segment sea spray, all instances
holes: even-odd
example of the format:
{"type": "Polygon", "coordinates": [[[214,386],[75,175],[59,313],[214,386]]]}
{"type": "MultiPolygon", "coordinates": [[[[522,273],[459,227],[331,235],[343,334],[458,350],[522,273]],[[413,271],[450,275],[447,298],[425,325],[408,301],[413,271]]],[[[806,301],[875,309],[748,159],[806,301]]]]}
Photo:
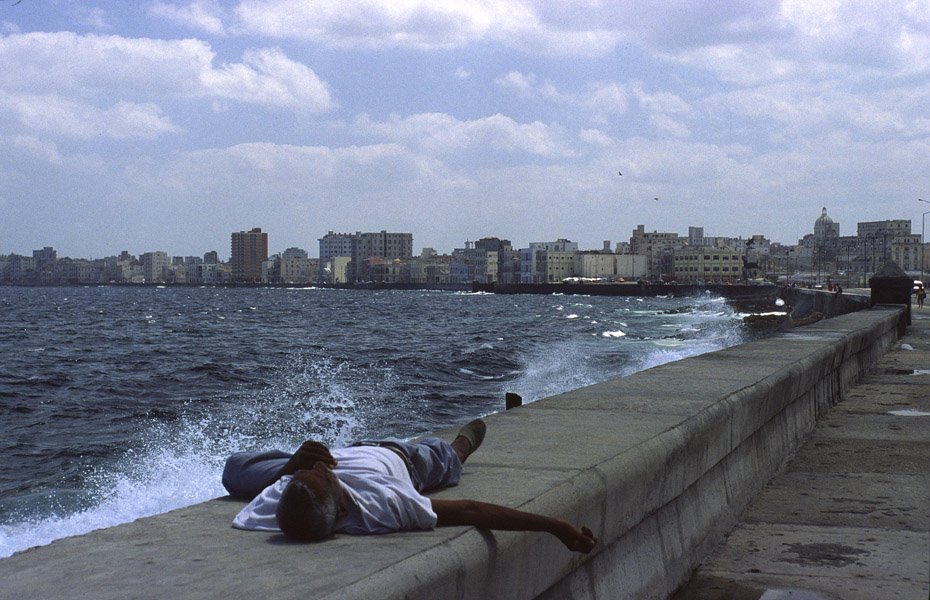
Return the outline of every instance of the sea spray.
{"type": "Polygon", "coordinates": [[[337,447],[358,438],[420,435],[502,409],[504,392],[516,391],[528,402],[667,362],[741,342],[741,320],[719,297],[643,298],[564,296],[515,296],[429,292],[256,289],[21,288],[0,317],[12,333],[0,341],[0,445],[6,460],[0,466],[0,555],[223,495],[219,477],[226,456],[233,451],[271,448],[292,449],[309,437],[337,447]]]}

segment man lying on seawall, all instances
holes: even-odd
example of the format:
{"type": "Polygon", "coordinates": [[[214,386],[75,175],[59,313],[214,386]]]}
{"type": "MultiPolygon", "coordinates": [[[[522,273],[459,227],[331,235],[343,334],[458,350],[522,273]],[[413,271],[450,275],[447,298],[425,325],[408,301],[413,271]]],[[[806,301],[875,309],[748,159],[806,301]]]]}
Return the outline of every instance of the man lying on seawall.
{"type": "Polygon", "coordinates": [[[234,518],[233,527],[258,531],[280,531],[292,538],[305,541],[320,541],[339,533],[360,535],[431,529],[437,526],[473,526],[487,529],[546,532],[555,536],[570,550],[589,553],[598,541],[588,527],[578,528],[563,520],[473,500],[430,499],[422,494],[456,485],[460,479],[463,463],[482,444],[486,429],[484,421],[477,419],[464,426],[451,444],[435,437],[413,442],[397,440],[367,441],[332,451],[320,442],[306,440],[294,454],[277,451],[235,453],[227,459],[223,475],[223,484],[231,496],[251,501],[234,518]]]}

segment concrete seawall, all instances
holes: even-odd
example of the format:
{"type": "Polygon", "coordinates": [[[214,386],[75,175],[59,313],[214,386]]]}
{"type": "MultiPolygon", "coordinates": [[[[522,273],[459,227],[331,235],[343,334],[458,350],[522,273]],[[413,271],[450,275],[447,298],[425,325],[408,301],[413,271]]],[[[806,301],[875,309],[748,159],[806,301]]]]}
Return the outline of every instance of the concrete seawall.
{"type": "Polygon", "coordinates": [[[484,447],[469,460],[462,485],[436,495],[448,498],[470,497],[561,517],[591,526],[602,542],[590,557],[569,553],[555,540],[541,534],[478,531],[462,527],[361,538],[344,536],[319,544],[292,544],[279,535],[238,532],[228,525],[243,503],[220,499],[22,552],[0,562],[0,596],[57,598],[266,597],[277,598],[664,598],[676,588],[731,525],[754,494],[814,427],[818,414],[842,398],[846,391],[896,340],[901,307],[879,307],[827,320],[759,341],[657,367],[632,376],[584,388],[488,417],[489,432],[484,447]]]}
{"type": "Polygon", "coordinates": [[[862,294],[852,294],[848,293],[838,294],[827,291],[787,287],[789,288],[780,288],[780,296],[792,307],[792,314],[794,318],[804,317],[812,313],[819,313],[827,317],[833,317],[868,308],[870,304],[868,290],[862,290],[862,294]]]}

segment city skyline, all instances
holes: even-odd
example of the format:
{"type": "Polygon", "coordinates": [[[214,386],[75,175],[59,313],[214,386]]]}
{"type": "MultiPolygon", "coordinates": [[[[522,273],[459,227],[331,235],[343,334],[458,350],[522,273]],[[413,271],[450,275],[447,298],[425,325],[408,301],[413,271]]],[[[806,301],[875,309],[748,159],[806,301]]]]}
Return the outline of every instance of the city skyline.
{"type": "Polygon", "coordinates": [[[560,4],[523,0],[480,1],[466,4],[372,0],[332,3],[297,3],[286,0],[148,0],[141,2],[27,0],[0,3],[0,58],[9,66],[0,76],[0,243],[3,253],[25,253],[50,244],[73,256],[105,256],[121,249],[167,248],[181,256],[228,248],[227,232],[259,225],[274,235],[273,247],[314,247],[309,231],[411,231],[419,247],[450,248],[474,236],[504,233],[520,243],[567,237],[590,249],[625,236],[639,224],[677,233],[696,223],[717,236],[763,233],[772,240],[795,244],[824,204],[841,224],[901,217],[920,223],[930,167],[930,4],[901,1],[882,3],[650,3],[648,11],[632,1],[560,4]]]}
{"type": "MultiPolygon", "coordinates": [[[[682,232],[666,228],[639,224],[627,234],[603,240],[589,246],[555,232],[543,239],[529,240],[524,243],[515,242],[506,232],[486,232],[481,235],[463,238],[456,244],[447,248],[438,248],[417,243],[417,234],[413,231],[413,255],[418,255],[424,248],[431,248],[441,254],[446,254],[483,238],[497,238],[511,240],[514,248],[526,248],[531,244],[562,239],[576,242],[581,250],[602,251],[604,241],[610,241],[613,249],[619,243],[628,243],[641,225],[647,233],[664,232],[687,238],[689,229],[699,227],[707,237],[747,239],[755,235],[761,235],[772,243],[784,246],[795,246],[802,242],[803,237],[815,231],[817,218],[812,218],[794,241],[773,239],[766,231],[753,231],[747,234],[741,233],[712,231],[702,224],[689,224],[682,232]]],[[[0,256],[13,255],[31,256],[33,252],[52,247],[64,257],[76,259],[98,259],[117,255],[121,252],[139,256],[148,252],[166,252],[169,257],[201,256],[215,251],[223,262],[231,261],[230,236],[254,229],[252,224],[230,232],[225,232],[226,242],[220,249],[203,247],[193,252],[174,252],[162,245],[151,248],[112,248],[103,254],[82,256],[68,253],[66,249],[49,242],[41,242],[22,252],[13,251],[0,247],[0,256]]],[[[294,248],[306,250],[312,257],[319,246],[319,242],[326,234],[317,235],[306,245],[274,244],[275,234],[260,225],[253,225],[267,236],[267,256],[274,256],[294,248]]],[[[846,230],[842,230],[842,223],[835,222],[839,236],[856,236],[857,225],[867,221],[856,221],[855,225],[848,225],[846,230]]],[[[337,231],[329,229],[328,234],[358,234],[361,230],[337,231]]],[[[892,221],[900,219],[895,216],[886,216],[875,221],[892,221]]],[[[817,212],[817,217],[826,216],[824,207],[817,212]]],[[[911,227],[913,233],[913,221],[911,227]]]]}

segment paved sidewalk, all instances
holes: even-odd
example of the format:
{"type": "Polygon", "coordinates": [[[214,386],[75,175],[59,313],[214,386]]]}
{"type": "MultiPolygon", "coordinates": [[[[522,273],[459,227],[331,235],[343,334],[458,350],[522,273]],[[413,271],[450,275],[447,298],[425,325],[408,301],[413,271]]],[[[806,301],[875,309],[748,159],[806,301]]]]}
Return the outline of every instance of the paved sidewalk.
{"type": "Polygon", "coordinates": [[[672,597],[676,600],[716,600],[927,599],[930,586],[930,413],[930,306],[919,311],[915,305],[908,333],[885,355],[872,373],[850,391],[847,398],[825,414],[801,450],[752,502],[733,531],[694,574],[690,583],[672,597]]]}

